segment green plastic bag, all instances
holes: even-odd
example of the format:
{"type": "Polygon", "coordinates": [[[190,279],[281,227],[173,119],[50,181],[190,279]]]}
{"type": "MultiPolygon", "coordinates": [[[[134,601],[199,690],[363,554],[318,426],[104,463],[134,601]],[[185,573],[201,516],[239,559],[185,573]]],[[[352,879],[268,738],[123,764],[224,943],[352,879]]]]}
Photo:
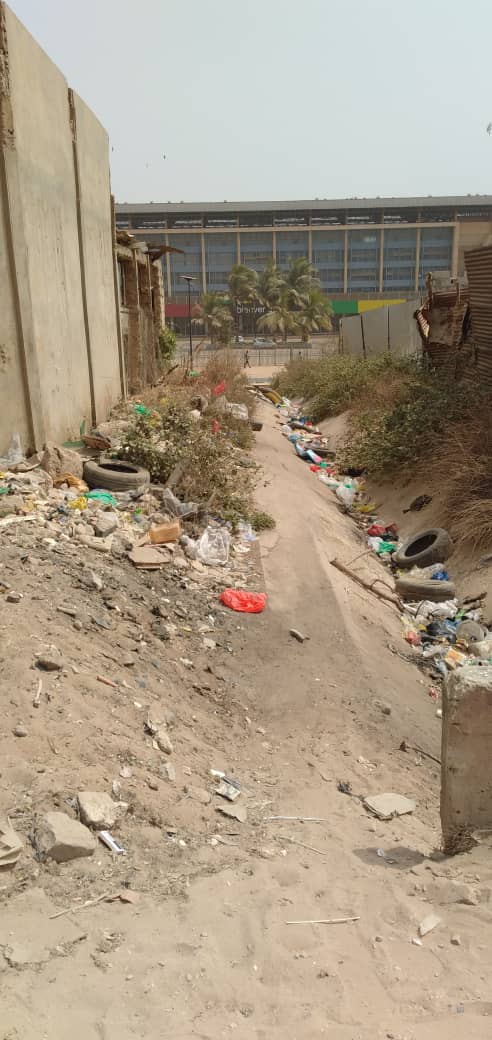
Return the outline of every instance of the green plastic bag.
{"type": "Polygon", "coordinates": [[[134,407],[134,411],[141,416],[150,416],[152,410],[141,404],[136,404],[134,407]]]}
{"type": "Polygon", "coordinates": [[[118,505],[117,500],[110,492],[102,490],[93,490],[85,493],[85,498],[92,500],[96,500],[100,502],[105,505],[109,505],[115,507],[118,505]]]}

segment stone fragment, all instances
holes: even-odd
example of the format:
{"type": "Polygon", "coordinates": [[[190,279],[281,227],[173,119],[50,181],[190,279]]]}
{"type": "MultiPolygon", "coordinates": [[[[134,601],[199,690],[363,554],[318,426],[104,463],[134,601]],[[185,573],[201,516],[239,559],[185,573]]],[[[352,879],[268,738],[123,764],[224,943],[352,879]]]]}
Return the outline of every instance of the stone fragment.
{"type": "Polygon", "coordinates": [[[43,652],[37,656],[36,661],[37,667],[46,671],[56,671],[62,669],[63,661],[61,655],[58,650],[54,649],[46,652],[43,652]]]}
{"type": "Polygon", "coordinates": [[[93,524],[96,536],[104,538],[115,532],[119,525],[118,516],[112,512],[105,512],[93,519],[93,524]]]}
{"type": "Polygon", "coordinates": [[[128,805],[123,802],[114,802],[110,796],[104,792],[82,791],[77,794],[80,817],[81,821],[87,826],[96,829],[111,829],[114,825],[127,811],[128,805]]]}
{"type": "Polygon", "coordinates": [[[41,859],[49,858],[59,863],[66,862],[76,858],[93,855],[96,847],[96,842],[90,831],[78,821],[73,819],[63,812],[50,812],[36,822],[34,834],[34,842],[41,859]]]}

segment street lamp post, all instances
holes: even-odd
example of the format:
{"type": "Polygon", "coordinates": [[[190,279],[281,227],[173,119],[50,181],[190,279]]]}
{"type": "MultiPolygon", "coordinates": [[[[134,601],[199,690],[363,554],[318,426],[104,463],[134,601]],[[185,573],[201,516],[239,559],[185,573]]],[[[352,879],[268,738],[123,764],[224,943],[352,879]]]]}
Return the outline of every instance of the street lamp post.
{"type": "Polygon", "coordinates": [[[187,282],[188,290],[188,307],[189,329],[189,357],[190,373],[193,368],[193,351],[192,336],[191,313],[191,282],[197,281],[195,277],[187,275],[180,276],[187,282]]]}

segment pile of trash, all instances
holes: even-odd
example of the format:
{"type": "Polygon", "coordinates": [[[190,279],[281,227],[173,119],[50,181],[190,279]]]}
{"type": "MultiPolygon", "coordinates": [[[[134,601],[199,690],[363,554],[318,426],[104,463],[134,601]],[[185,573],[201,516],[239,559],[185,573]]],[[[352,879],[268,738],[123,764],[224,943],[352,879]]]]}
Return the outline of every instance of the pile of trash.
{"type": "MultiPolygon", "coordinates": [[[[486,593],[460,599],[445,564],[453,552],[454,546],[448,532],[440,528],[424,529],[402,542],[396,522],[383,520],[378,516],[376,504],[366,492],[364,479],[360,474],[339,472],[336,461],[336,453],[330,450],[328,442],[301,409],[284,398],[272,402],[277,409],[282,433],[292,445],[297,455],[308,464],[312,473],[334,493],[343,511],[352,515],[358,526],[364,533],[367,549],[361,556],[373,552],[388,569],[392,584],[381,581],[389,590],[389,594],[375,592],[400,608],[404,639],[413,647],[412,658],[439,683],[448,673],[466,664],[492,664],[492,631],[484,621],[483,608],[486,593]]],[[[420,496],[409,507],[416,512],[430,501],[429,496],[420,496]]]]}
{"type": "MultiPolygon", "coordinates": [[[[44,450],[27,461],[22,457],[0,472],[0,528],[36,523],[36,535],[46,549],[57,551],[66,542],[78,543],[86,556],[93,552],[128,560],[139,570],[161,570],[172,564],[174,570],[192,569],[197,572],[225,568],[249,553],[257,538],[250,523],[244,519],[234,526],[211,511],[211,504],[180,500],[171,487],[152,482],[149,471],[143,467],[104,454],[87,458],[71,448],[48,444],[44,450]]],[[[245,602],[244,611],[258,612],[258,601],[245,602]]],[[[239,589],[223,589],[224,593],[251,595],[239,589]]],[[[242,607],[227,601],[227,596],[221,601],[236,610],[242,607]]]]}

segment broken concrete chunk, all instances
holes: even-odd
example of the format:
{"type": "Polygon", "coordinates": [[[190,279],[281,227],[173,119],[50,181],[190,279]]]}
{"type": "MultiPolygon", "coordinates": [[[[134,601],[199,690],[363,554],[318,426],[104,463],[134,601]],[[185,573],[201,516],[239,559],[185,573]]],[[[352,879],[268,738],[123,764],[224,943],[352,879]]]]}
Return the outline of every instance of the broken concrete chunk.
{"type": "Polygon", "coordinates": [[[0,519],[19,512],[23,509],[24,501],[21,495],[6,495],[0,497],[0,519]]]}
{"type": "Polygon", "coordinates": [[[186,794],[194,800],[198,802],[203,805],[208,805],[211,801],[211,796],[209,792],[202,788],[195,787],[190,785],[186,785],[184,789],[186,794]]]}
{"type": "Polygon", "coordinates": [[[160,768],[160,772],[161,776],[169,782],[173,784],[176,780],[176,771],[174,766],[171,762],[167,762],[162,764],[160,768]]]}
{"type": "Polygon", "coordinates": [[[247,809],[243,806],[232,804],[224,804],[216,807],[216,811],[220,812],[221,814],[236,820],[241,823],[245,823],[247,820],[247,809]]]}
{"type": "Polygon", "coordinates": [[[423,919],[418,928],[419,936],[423,937],[438,926],[441,922],[441,918],[440,918],[435,914],[430,914],[423,919]]]}
{"type": "Polygon", "coordinates": [[[34,836],[34,843],[41,859],[49,858],[59,863],[69,861],[73,859],[92,855],[96,847],[96,842],[90,831],[84,825],[61,812],[51,812],[36,821],[34,836]]]}
{"type": "Polygon", "coordinates": [[[300,632],[299,630],[292,628],[290,631],[290,635],[299,642],[302,643],[310,637],[300,632]]]}
{"type": "Polygon", "coordinates": [[[10,824],[8,819],[0,818],[0,868],[6,868],[15,866],[20,856],[23,847],[22,842],[10,824]]]}
{"type": "Polygon", "coordinates": [[[171,754],[173,751],[173,746],[171,741],[168,735],[166,727],[161,727],[155,734],[155,742],[157,745],[158,749],[162,751],[167,754],[171,754]]]}
{"type": "Polygon", "coordinates": [[[119,525],[118,517],[115,513],[107,512],[99,516],[93,520],[93,525],[97,536],[104,538],[115,532],[119,525]]]}
{"type": "Polygon", "coordinates": [[[382,820],[386,820],[413,812],[416,806],[414,801],[398,794],[392,793],[386,793],[379,795],[364,797],[364,804],[368,809],[382,820]]]}
{"type": "Polygon", "coordinates": [[[62,473],[69,473],[78,478],[82,478],[84,459],[75,451],[63,447],[47,441],[40,462],[42,468],[53,478],[62,473]]]}
{"type": "Polygon", "coordinates": [[[46,671],[56,671],[61,669],[63,664],[62,657],[58,650],[54,649],[42,653],[37,656],[36,663],[37,667],[46,671]]]}
{"type": "Polygon", "coordinates": [[[108,794],[101,792],[84,791],[78,793],[77,797],[81,821],[87,826],[96,829],[109,829],[128,811],[128,805],[123,802],[114,802],[108,794]]]}

